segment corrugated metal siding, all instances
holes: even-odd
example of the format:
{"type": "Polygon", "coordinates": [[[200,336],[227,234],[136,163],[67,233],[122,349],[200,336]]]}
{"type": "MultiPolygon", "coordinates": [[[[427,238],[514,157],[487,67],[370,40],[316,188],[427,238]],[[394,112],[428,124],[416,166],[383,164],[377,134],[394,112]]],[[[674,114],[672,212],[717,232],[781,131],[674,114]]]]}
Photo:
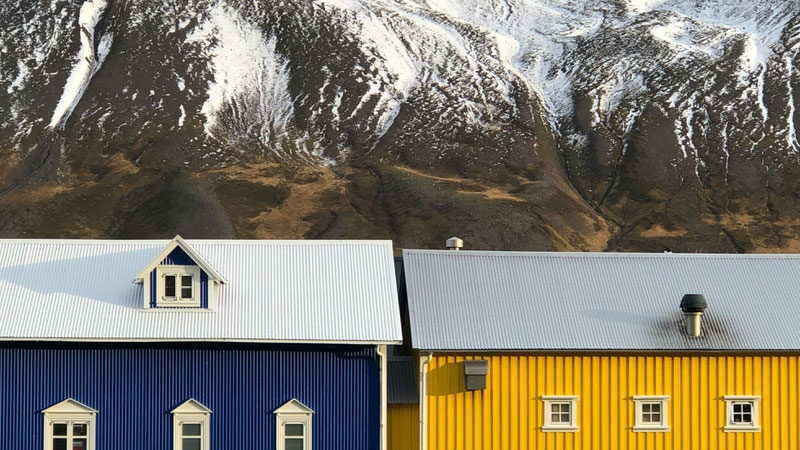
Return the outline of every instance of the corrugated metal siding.
{"type": "Polygon", "coordinates": [[[181,247],[177,247],[169,253],[160,263],[162,265],[197,265],[197,264],[181,247]]]}
{"type": "Polygon", "coordinates": [[[438,350],[517,349],[679,349],[790,350],[800,348],[800,261],[799,255],[734,255],[549,253],[405,250],[404,255],[413,348],[438,350]],[[703,293],[710,304],[703,320],[703,336],[691,339],[683,333],[683,317],[678,304],[686,293],[703,293]]]}
{"type": "Polygon", "coordinates": [[[416,374],[416,370],[413,357],[390,357],[388,361],[387,370],[387,402],[390,404],[400,404],[419,403],[419,398],[418,383],[416,374]]]}
{"type": "Polygon", "coordinates": [[[186,241],[227,278],[229,283],[220,287],[215,311],[144,310],[142,286],[131,282],[144,267],[163,250],[169,241],[93,241],[0,240],[0,339],[91,339],[230,340],[396,342],[402,339],[391,241],[186,241]]]}
{"type": "Polygon", "coordinates": [[[388,406],[387,413],[388,429],[387,438],[388,450],[419,450],[419,404],[394,404],[388,406]]]}
{"type": "Polygon", "coordinates": [[[313,450],[376,450],[379,444],[379,370],[374,347],[350,346],[303,347],[247,347],[236,349],[113,348],[92,349],[0,348],[0,448],[42,449],[43,429],[42,410],[67,398],[73,398],[99,411],[97,422],[97,449],[172,450],[172,409],[193,397],[212,410],[210,436],[213,450],[275,449],[275,410],[294,397],[313,409],[313,450]]]}
{"type": "MultiPolygon", "coordinates": [[[[463,384],[463,371],[460,362],[473,356],[434,356],[428,374],[429,450],[505,449],[631,449],[663,450],[708,449],[800,449],[800,398],[798,394],[800,359],[796,356],[519,356],[490,356],[486,391],[465,392],[463,384]],[[760,432],[735,433],[725,432],[725,395],[760,395],[760,432]],[[543,418],[542,395],[578,395],[577,416],[578,432],[542,432],[543,418]],[[672,429],[667,433],[634,432],[634,395],[669,395],[667,423],[672,429]]],[[[419,430],[410,424],[406,434],[419,430]]]]}

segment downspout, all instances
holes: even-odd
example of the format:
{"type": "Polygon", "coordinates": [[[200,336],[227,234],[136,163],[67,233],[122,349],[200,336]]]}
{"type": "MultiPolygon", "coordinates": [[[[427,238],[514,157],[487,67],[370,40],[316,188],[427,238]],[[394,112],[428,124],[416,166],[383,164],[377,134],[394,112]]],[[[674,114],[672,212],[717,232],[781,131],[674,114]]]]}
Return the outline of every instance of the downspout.
{"type": "Polygon", "coordinates": [[[377,346],[377,354],[379,358],[380,374],[380,448],[382,450],[387,450],[387,368],[387,344],[382,344],[377,346]]]}
{"type": "Polygon", "coordinates": [[[420,399],[419,403],[420,407],[420,436],[419,440],[420,444],[420,450],[427,450],[427,424],[426,420],[427,414],[427,367],[432,359],[432,353],[428,353],[427,357],[420,363],[420,399]]]}

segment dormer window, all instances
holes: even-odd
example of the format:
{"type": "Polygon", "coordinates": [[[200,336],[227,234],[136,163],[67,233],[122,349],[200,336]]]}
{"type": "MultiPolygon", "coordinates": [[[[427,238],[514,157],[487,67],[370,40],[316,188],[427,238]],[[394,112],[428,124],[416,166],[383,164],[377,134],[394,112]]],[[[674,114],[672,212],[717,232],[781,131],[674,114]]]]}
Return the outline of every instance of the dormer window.
{"type": "Polygon", "coordinates": [[[154,311],[165,308],[192,308],[212,310],[216,308],[216,300],[220,286],[228,283],[217,270],[208,263],[203,256],[178,235],[171,242],[158,253],[138,275],[134,281],[142,284],[143,308],[154,311]]]}
{"type": "Polygon", "coordinates": [[[200,307],[200,268],[197,266],[180,266],[164,265],[156,268],[158,288],[158,295],[156,301],[156,306],[161,307],[200,307]]]}

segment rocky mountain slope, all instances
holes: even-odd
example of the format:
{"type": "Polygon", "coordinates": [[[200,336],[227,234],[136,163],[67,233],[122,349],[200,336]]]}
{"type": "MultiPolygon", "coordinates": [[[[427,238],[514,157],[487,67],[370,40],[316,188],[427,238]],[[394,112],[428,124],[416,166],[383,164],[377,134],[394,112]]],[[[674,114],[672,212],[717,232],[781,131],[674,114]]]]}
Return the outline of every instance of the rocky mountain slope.
{"type": "Polygon", "coordinates": [[[457,233],[473,248],[681,251],[800,251],[800,141],[800,5],[794,0],[193,0],[166,3],[141,0],[8,0],[0,13],[0,236],[75,237],[168,237],[178,232],[191,237],[291,238],[393,238],[399,246],[441,246],[443,239],[457,233]]]}

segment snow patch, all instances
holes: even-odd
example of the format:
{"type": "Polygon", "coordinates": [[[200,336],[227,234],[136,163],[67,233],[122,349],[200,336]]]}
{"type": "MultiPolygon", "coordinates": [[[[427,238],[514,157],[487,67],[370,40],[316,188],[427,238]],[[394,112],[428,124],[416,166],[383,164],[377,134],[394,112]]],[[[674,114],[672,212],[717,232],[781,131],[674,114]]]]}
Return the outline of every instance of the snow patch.
{"type": "Polygon", "coordinates": [[[260,29],[240,16],[238,12],[228,7],[219,5],[211,9],[204,22],[187,37],[187,42],[201,46],[209,59],[209,67],[213,75],[201,113],[206,117],[205,132],[216,139],[234,144],[251,140],[281,156],[286,156],[278,150],[281,138],[285,138],[294,111],[293,102],[288,92],[289,74],[287,62],[276,52],[276,41],[274,37],[265,38],[260,29]]]}
{"type": "Polygon", "coordinates": [[[178,120],[178,126],[179,128],[183,126],[186,116],[186,112],[184,107],[185,106],[181,105],[179,107],[181,114],[178,120]]]}
{"type": "Polygon", "coordinates": [[[107,0],[87,0],[81,6],[79,18],[81,49],[76,63],[67,81],[60,99],[55,109],[49,125],[52,130],[59,127],[65,122],[81,98],[95,73],[98,71],[109,51],[113,37],[110,33],[102,36],[95,49],[95,27],[102,17],[107,7],[107,0]]]}

